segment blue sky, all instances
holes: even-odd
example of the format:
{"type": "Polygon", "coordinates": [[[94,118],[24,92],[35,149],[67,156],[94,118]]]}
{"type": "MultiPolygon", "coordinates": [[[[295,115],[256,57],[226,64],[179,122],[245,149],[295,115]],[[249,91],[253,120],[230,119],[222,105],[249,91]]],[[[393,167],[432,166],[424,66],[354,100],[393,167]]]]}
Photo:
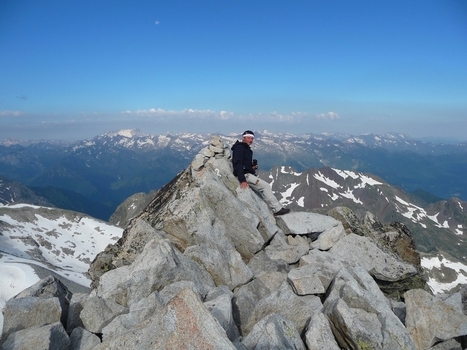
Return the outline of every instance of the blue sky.
{"type": "Polygon", "coordinates": [[[299,133],[344,132],[354,134],[400,132],[416,138],[433,137],[467,140],[467,0],[346,1],[283,0],[123,1],[114,0],[46,1],[0,0],[0,138],[47,138],[76,140],[123,128],[136,128],[151,133],[182,132],[240,132],[245,129],[279,131],[299,133]]]}

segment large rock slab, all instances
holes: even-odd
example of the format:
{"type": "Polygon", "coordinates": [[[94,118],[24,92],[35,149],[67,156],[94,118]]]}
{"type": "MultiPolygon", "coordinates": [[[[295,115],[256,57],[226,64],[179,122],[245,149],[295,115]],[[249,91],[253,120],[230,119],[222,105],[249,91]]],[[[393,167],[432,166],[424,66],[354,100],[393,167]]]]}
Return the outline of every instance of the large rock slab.
{"type": "Polygon", "coordinates": [[[289,244],[283,233],[279,231],[274,237],[268,246],[264,250],[270,259],[275,260],[280,260],[284,261],[289,264],[293,264],[298,262],[301,257],[308,253],[310,247],[307,245],[301,245],[289,244]]]}
{"type": "Polygon", "coordinates": [[[340,258],[349,262],[358,263],[362,266],[374,277],[380,280],[387,281],[396,281],[401,280],[417,273],[417,269],[412,265],[408,264],[385,252],[378,248],[370,239],[353,234],[349,234],[340,240],[330,249],[330,253],[340,258]]]}
{"type": "Polygon", "coordinates": [[[339,350],[340,348],[337,343],[332,332],[329,322],[327,318],[323,313],[319,312],[312,315],[310,320],[307,326],[305,335],[305,339],[308,350],[339,350]]]}
{"type": "Polygon", "coordinates": [[[462,309],[454,307],[451,303],[442,300],[421,289],[415,289],[406,292],[404,295],[406,304],[406,325],[416,344],[418,349],[426,349],[441,341],[448,340],[453,338],[467,335],[467,316],[462,313],[462,309]]]}
{"type": "Polygon", "coordinates": [[[238,288],[234,291],[234,295],[233,302],[235,312],[234,313],[234,317],[236,324],[240,326],[240,330],[247,324],[249,319],[259,300],[260,300],[268,295],[272,292],[262,281],[261,279],[256,278],[250,282],[238,288]]]}
{"type": "Polygon", "coordinates": [[[313,249],[301,258],[299,262],[299,266],[297,270],[303,270],[307,273],[314,278],[319,278],[320,282],[326,291],[332,281],[339,270],[349,265],[349,263],[330,253],[325,251],[321,251],[317,249],[313,249]]]}
{"type": "Polygon", "coordinates": [[[184,289],[171,300],[167,304],[161,312],[153,313],[151,318],[130,331],[122,334],[115,335],[106,340],[96,347],[95,350],[112,349],[132,350],[137,349],[228,349],[236,350],[235,347],[228,338],[225,331],[210,313],[202,302],[197,294],[190,289],[184,289]]]}
{"type": "Polygon", "coordinates": [[[61,306],[62,311],[61,320],[62,324],[66,327],[68,315],[70,301],[72,297],[72,293],[68,289],[61,281],[51,275],[40,280],[31,286],[27,288],[15,296],[16,300],[17,299],[28,297],[37,297],[42,299],[53,298],[58,298],[61,306]]]}
{"type": "Polygon", "coordinates": [[[101,341],[98,336],[80,327],[76,327],[70,335],[70,345],[69,350],[92,350],[101,343],[101,341]]]}
{"type": "Polygon", "coordinates": [[[3,310],[4,320],[2,335],[0,342],[0,344],[6,340],[11,333],[37,326],[41,326],[60,322],[62,314],[62,310],[59,299],[57,297],[44,299],[37,297],[25,297],[23,298],[13,298],[8,300],[3,310]]]}
{"type": "Polygon", "coordinates": [[[4,350],[14,350],[47,349],[68,350],[70,344],[70,340],[63,326],[60,322],[59,322],[48,325],[36,326],[21,330],[10,334],[8,338],[1,348],[4,350]]]}
{"type": "Polygon", "coordinates": [[[341,239],[346,235],[343,225],[339,222],[337,225],[325,230],[320,234],[316,240],[312,242],[310,246],[315,249],[319,249],[324,251],[328,250],[341,239]]]}
{"type": "Polygon", "coordinates": [[[86,329],[93,333],[102,333],[102,329],[116,317],[121,314],[129,312],[127,308],[117,303],[111,299],[104,299],[97,296],[93,296],[86,299],[83,304],[83,308],[80,314],[80,317],[86,329]]]}
{"type": "MultiPolygon", "coordinates": [[[[131,264],[141,252],[146,244],[150,241],[154,239],[158,240],[167,238],[164,232],[155,229],[144,220],[140,218],[136,218],[124,231],[121,237],[115,245],[108,245],[103,252],[99,253],[91,264],[88,272],[93,282],[90,287],[96,287],[101,276],[108,271],[122,266],[131,264]]],[[[180,240],[183,241],[182,237],[180,240]]]]}
{"type": "Polygon", "coordinates": [[[305,328],[307,322],[314,313],[320,311],[322,307],[320,299],[314,295],[299,296],[295,294],[290,286],[287,282],[283,282],[279,288],[258,302],[249,318],[248,324],[242,326],[243,334],[246,335],[252,330],[255,324],[265,317],[273,313],[278,314],[294,323],[296,329],[301,334],[305,328]]]}
{"type": "Polygon", "coordinates": [[[288,273],[287,278],[289,282],[293,287],[295,293],[299,295],[304,295],[323,294],[326,292],[326,288],[323,285],[318,275],[314,273],[315,267],[310,265],[307,265],[302,267],[292,270],[288,273]]]}
{"type": "Polygon", "coordinates": [[[84,328],[84,326],[81,319],[80,314],[83,308],[83,304],[89,295],[82,293],[74,293],[70,301],[69,309],[68,314],[67,325],[66,329],[69,334],[76,328],[79,327],[84,328]]]}
{"type": "Polygon", "coordinates": [[[240,337],[240,333],[236,324],[235,324],[233,312],[233,294],[227,287],[223,286],[212,290],[206,297],[204,304],[213,317],[215,318],[225,331],[228,337],[231,341],[235,341],[240,337]]]}
{"type": "Polygon", "coordinates": [[[339,271],[330,287],[329,294],[323,305],[323,311],[329,320],[334,335],[340,347],[356,349],[416,349],[414,344],[407,330],[391,309],[391,305],[368,273],[361,266],[354,266],[339,271]]]}
{"type": "Polygon", "coordinates": [[[212,277],[216,285],[226,285],[232,290],[236,287],[244,284],[251,280],[254,275],[244,262],[240,254],[231,246],[225,246],[217,244],[214,242],[206,242],[199,245],[188,247],[184,254],[204,267],[206,270],[212,277]]]}
{"type": "Polygon", "coordinates": [[[281,272],[288,273],[290,269],[289,265],[286,261],[278,259],[272,259],[262,250],[255,255],[248,263],[248,266],[255,276],[268,272],[281,272]]]}
{"type": "Polygon", "coordinates": [[[260,350],[283,349],[306,350],[305,346],[294,324],[289,320],[275,313],[274,313],[267,316],[255,325],[250,333],[244,339],[242,343],[249,350],[260,350]]]}
{"type": "Polygon", "coordinates": [[[132,330],[133,329],[138,327],[145,322],[153,317],[153,315],[161,312],[165,304],[160,296],[158,292],[154,292],[147,297],[142,299],[138,302],[131,305],[128,313],[118,315],[111,320],[107,325],[102,328],[102,337],[104,341],[108,340],[132,330]]]}
{"type": "MultiPolygon", "coordinates": [[[[228,339],[225,331],[210,313],[208,308],[201,301],[198,296],[188,289],[186,289],[181,292],[168,303],[162,314],[161,336],[157,337],[156,347],[165,348],[181,348],[185,347],[193,349],[206,348],[221,348],[225,349],[234,348],[228,339]],[[187,346],[188,342],[191,345],[187,346]]],[[[208,307],[213,305],[208,302],[208,307]]]]}
{"type": "Polygon", "coordinates": [[[314,233],[321,233],[333,227],[337,226],[341,223],[335,219],[331,217],[314,213],[306,212],[292,212],[288,214],[277,218],[277,222],[279,227],[283,230],[285,234],[304,235],[310,235],[314,233]]]}
{"type": "Polygon", "coordinates": [[[125,266],[109,271],[101,277],[99,286],[92,293],[103,298],[111,298],[121,305],[128,306],[148,296],[155,291],[159,291],[166,286],[178,281],[193,281],[204,296],[215,285],[210,275],[190,259],[182,254],[166,239],[160,240],[152,240],[146,245],[143,251],[130,266],[125,266]]]}

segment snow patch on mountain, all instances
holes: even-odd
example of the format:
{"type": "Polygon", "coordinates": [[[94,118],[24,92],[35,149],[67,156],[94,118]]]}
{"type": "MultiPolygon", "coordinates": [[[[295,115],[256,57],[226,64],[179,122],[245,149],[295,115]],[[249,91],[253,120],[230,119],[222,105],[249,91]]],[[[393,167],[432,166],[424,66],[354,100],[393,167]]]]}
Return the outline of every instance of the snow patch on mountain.
{"type": "Polygon", "coordinates": [[[347,170],[342,170],[334,168],[331,169],[334,171],[340,176],[345,179],[348,177],[355,179],[359,178],[359,174],[358,176],[355,172],[347,170]]]}
{"type": "Polygon", "coordinates": [[[315,174],[314,173],[314,178],[322,182],[328,186],[333,188],[336,189],[340,188],[341,186],[333,180],[330,179],[324,175],[320,172],[319,172],[315,174]]]}
{"type": "Polygon", "coordinates": [[[333,168],[331,169],[334,171],[340,176],[345,179],[348,177],[350,177],[355,180],[358,179],[360,180],[361,184],[356,186],[358,188],[362,188],[366,186],[367,185],[373,186],[378,185],[382,185],[383,183],[376,180],[375,179],[364,174],[358,173],[348,170],[341,170],[333,168]]]}
{"type": "Polygon", "coordinates": [[[363,204],[363,203],[360,199],[356,198],[353,192],[349,189],[345,190],[347,191],[341,193],[341,196],[349,199],[353,201],[358,204],[363,204]]]}
{"type": "MultiPolygon", "coordinates": [[[[397,196],[395,196],[396,201],[403,205],[403,207],[396,205],[396,209],[400,214],[414,222],[419,224],[425,228],[427,227],[423,220],[428,219],[434,223],[436,227],[450,229],[449,222],[446,220],[439,220],[440,213],[435,213],[431,215],[428,214],[425,209],[408,202],[397,196]]],[[[454,233],[461,235],[464,233],[460,230],[462,227],[462,225],[458,225],[454,233]]]]}
{"type": "Polygon", "coordinates": [[[467,285],[467,266],[459,262],[454,262],[450,261],[444,257],[437,257],[427,258],[425,257],[421,259],[421,265],[428,270],[438,269],[442,272],[442,269],[451,269],[455,271],[457,276],[456,280],[446,283],[441,283],[430,277],[428,283],[428,284],[435,294],[442,293],[446,292],[460,284],[467,285]]]}
{"type": "Polygon", "coordinates": [[[292,183],[287,185],[287,189],[283,192],[281,193],[282,199],[281,197],[280,203],[285,206],[286,206],[294,202],[296,200],[295,199],[292,195],[292,194],[296,187],[297,187],[301,184],[299,183],[292,183]]]}
{"type": "Polygon", "coordinates": [[[281,173],[285,174],[289,174],[297,176],[299,176],[303,173],[300,172],[297,172],[292,169],[292,168],[284,166],[281,166],[281,173]]]}

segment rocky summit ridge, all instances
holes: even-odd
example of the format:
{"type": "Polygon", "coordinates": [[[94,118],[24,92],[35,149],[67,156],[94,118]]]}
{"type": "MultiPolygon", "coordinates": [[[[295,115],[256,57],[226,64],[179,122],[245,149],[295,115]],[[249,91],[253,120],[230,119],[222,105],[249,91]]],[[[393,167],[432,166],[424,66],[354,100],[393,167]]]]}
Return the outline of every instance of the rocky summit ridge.
{"type": "Polygon", "coordinates": [[[88,271],[93,281],[90,294],[71,294],[61,282],[52,277],[44,279],[8,301],[3,311],[5,318],[1,342],[4,349],[54,348],[59,349],[426,349],[464,349],[467,345],[467,291],[463,289],[451,295],[433,295],[429,290],[410,231],[402,224],[382,225],[370,213],[363,222],[347,207],[334,208],[326,215],[309,212],[295,212],[275,218],[260,197],[250,189],[241,190],[232,172],[229,148],[215,136],[210,143],[197,154],[189,166],[159,191],[141,214],[131,220],[119,241],[107,247],[92,263],[88,271]]]}

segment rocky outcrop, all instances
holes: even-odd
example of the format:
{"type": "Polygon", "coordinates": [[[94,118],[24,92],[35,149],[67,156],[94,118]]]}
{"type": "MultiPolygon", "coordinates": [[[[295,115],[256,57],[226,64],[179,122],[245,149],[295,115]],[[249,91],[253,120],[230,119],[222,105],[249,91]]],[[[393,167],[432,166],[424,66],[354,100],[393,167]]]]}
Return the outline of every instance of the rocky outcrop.
{"type": "Polygon", "coordinates": [[[57,310],[50,318],[28,323],[27,308],[20,305],[31,303],[31,296],[21,295],[7,301],[2,342],[10,349],[19,349],[24,331],[36,339],[39,326],[43,337],[62,337],[55,349],[298,349],[426,349],[440,341],[461,346],[466,337],[465,318],[461,311],[465,308],[465,294],[437,297],[401,281],[420,281],[420,287],[425,288],[418,259],[407,259],[404,247],[411,248],[409,244],[397,244],[402,240],[410,241],[410,232],[375,230],[375,225],[350,219],[352,212],[344,208],[334,217],[304,212],[296,212],[275,218],[260,197],[250,189],[241,190],[232,174],[229,149],[215,137],[210,145],[200,152],[189,167],[159,191],[143,212],[132,220],[117,243],[106,248],[92,263],[89,272],[93,279],[93,290],[88,294],[76,294],[66,303],[60,303],[58,296],[49,295],[44,299],[57,310]],[[436,310],[453,316],[446,331],[437,331],[430,323],[436,316],[436,310]],[[433,312],[426,301],[428,295],[432,303],[441,306],[433,312]]]}

